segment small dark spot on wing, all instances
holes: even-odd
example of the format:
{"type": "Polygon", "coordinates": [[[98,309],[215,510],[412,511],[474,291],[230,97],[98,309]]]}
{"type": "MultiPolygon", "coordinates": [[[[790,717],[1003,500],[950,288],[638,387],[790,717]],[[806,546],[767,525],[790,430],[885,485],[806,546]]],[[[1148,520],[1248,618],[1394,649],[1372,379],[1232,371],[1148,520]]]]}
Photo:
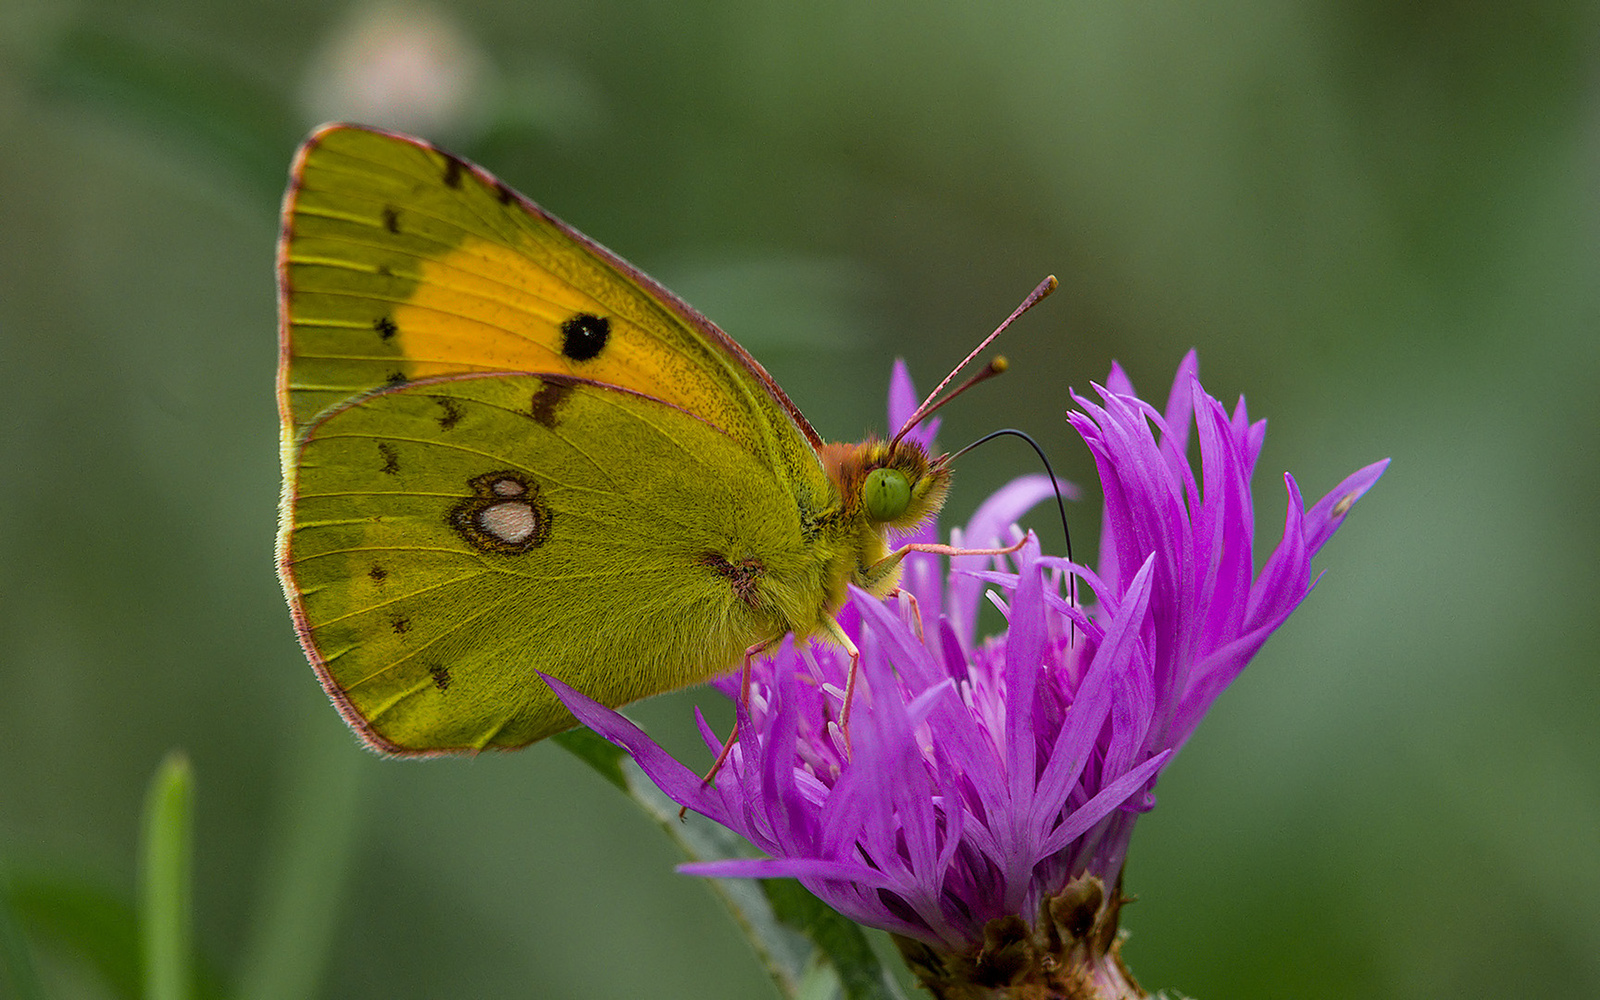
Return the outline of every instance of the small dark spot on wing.
{"type": "Polygon", "coordinates": [[[428,668],[434,684],[438,690],[443,691],[447,690],[451,682],[451,675],[449,669],[442,665],[435,664],[428,668]]]}
{"type": "Polygon", "coordinates": [[[388,573],[381,565],[373,564],[367,574],[374,584],[381,586],[386,580],[388,573]]]}
{"type": "Polygon", "coordinates": [[[537,422],[546,428],[553,429],[557,423],[559,409],[573,390],[573,385],[569,382],[553,380],[545,380],[538,391],[534,393],[530,403],[530,416],[537,422]]]}
{"type": "Polygon", "coordinates": [[[758,558],[748,557],[735,562],[717,552],[707,552],[697,562],[729,582],[736,597],[753,609],[759,602],[757,587],[766,570],[763,562],[758,558]]]}
{"type": "Polygon", "coordinates": [[[385,315],[373,321],[373,327],[383,340],[390,340],[399,332],[396,324],[390,316],[385,315]]]}
{"type": "Polygon", "coordinates": [[[382,211],[382,215],[385,228],[392,234],[398,235],[401,231],[399,227],[399,209],[392,205],[386,205],[382,211]]]}
{"type": "Polygon", "coordinates": [[[402,635],[409,631],[411,625],[409,619],[402,615],[396,615],[391,618],[390,622],[392,630],[396,635],[402,635]]]}
{"type": "Polygon", "coordinates": [[[457,400],[447,397],[435,397],[443,412],[437,418],[441,430],[448,431],[455,427],[464,414],[463,408],[457,400]]]}
{"type": "Polygon", "coordinates": [[[377,448],[383,460],[380,471],[389,475],[396,475],[399,471],[398,454],[393,445],[386,442],[378,442],[377,448]]]}
{"type": "Polygon", "coordinates": [[[445,159],[445,168],[443,176],[443,181],[446,186],[453,189],[457,189],[461,187],[464,164],[455,156],[445,152],[439,151],[445,159]]]}

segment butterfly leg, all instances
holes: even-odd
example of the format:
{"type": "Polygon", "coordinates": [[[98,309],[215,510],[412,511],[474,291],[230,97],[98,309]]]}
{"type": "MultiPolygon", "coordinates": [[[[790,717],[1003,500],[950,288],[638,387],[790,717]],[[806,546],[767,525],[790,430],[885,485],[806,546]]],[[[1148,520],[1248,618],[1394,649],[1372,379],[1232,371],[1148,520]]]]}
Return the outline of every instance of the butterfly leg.
{"type": "MultiPolygon", "coordinates": [[[[739,703],[749,713],[752,668],[753,658],[768,648],[768,643],[758,643],[750,647],[745,651],[740,683],[739,703]]],[[[739,735],[739,724],[736,716],[735,724],[718,755],[702,780],[702,785],[709,785],[724,764],[739,735]]]]}
{"type": "Polygon", "coordinates": [[[823,620],[823,626],[831,640],[839,644],[846,652],[850,660],[840,721],[840,729],[844,737],[846,756],[850,753],[850,738],[849,721],[857,681],[860,659],[860,651],[836,620],[829,616],[823,620]]]}
{"type": "Polygon", "coordinates": [[[1004,548],[983,548],[969,549],[934,543],[909,543],[897,549],[885,558],[898,561],[911,552],[915,552],[951,556],[968,556],[985,555],[994,556],[1011,554],[1021,549],[1026,541],[1026,537],[1004,548]]]}
{"type": "Polygon", "coordinates": [[[898,587],[885,596],[891,599],[899,599],[909,604],[911,613],[912,621],[916,636],[919,643],[925,642],[925,637],[923,621],[920,611],[920,606],[914,594],[898,587]]]}
{"type": "MultiPolygon", "coordinates": [[[[752,663],[754,657],[769,647],[767,643],[759,643],[750,647],[745,651],[741,676],[739,702],[748,713],[751,683],[752,663]]],[[[702,779],[702,786],[709,786],[724,764],[739,736],[739,724],[737,716],[734,725],[716,758],[702,779]]],[[[683,806],[679,812],[679,820],[685,819],[688,806],[683,806]]]]}
{"type": "MultiPolygon", "coordinates": [[[[932,543],[910,543],[895,550],[865,569],[858,577],[858,583],[870,591],[874,585],[886,580],[908,553],[915,552],[949,556],[1004,555],[1016,552],[1025,544],[1026,537],[1007,547],[971,549],[932,543]]],[[[850,657],[850,661],[840,725],[844,737],[847,754],[850,746],[849,723],[861,653],[835,620],[830,617],[823,622],[832,639],[844,648],[850,657]]],[[[908,592],[895,588],[887,595],[904,594],[911,602],[916,630],[920,642],[924,637],[920,613],[915,597],[908,592]]]]}
{"type": "Polygon", "coordinates": [[[858,585],[870,591],[877,592],[890,579],[905,556],[913,552],[949,556],[1007,555],[1018,551],[1025,543],[1025,538],[1007,547],[999,548],[964,548],[934,543],[909,543],[894,550],[871,565],[857,571],[856,580],[858,585]]]}

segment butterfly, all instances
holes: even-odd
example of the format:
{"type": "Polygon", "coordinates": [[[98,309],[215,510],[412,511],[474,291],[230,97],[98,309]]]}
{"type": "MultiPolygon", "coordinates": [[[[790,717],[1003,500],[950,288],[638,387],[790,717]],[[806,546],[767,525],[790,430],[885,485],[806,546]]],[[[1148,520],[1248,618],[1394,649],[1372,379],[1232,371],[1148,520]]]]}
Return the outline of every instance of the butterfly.
{"type": "Polygon", "coordinates": [[[576,724],[539,675],[548,674],[613,707],[730,671],[746,655],[790,635],[848,641],[833,618],[851,583],[881,596],[894,590],[902,550],[888,543],[937,513],[949,486],[948,460],[902,438],[827,444],[759,363],[731,338],[659,284],[479,168],[422,140],[352,125],[319,128],[298,151],[284,203],[279,244],[280,352],[278,383],[284,472],[277,565],[301,643],[331,700],[369,747],[391,754],[420,755],[524,746],[576,724]]]}

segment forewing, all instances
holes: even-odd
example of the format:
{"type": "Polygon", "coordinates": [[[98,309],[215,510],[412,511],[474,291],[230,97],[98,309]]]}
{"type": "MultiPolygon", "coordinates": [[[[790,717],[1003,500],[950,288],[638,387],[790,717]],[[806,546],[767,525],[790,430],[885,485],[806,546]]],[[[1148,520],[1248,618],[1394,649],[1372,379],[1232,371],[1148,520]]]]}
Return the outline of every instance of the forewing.
{"type": "Polygon", "coordinates": [[[287,438],[292,442],[319,413],[367,390],[445,374],[513,371],[566,373],[650,394],[705,418],[772,465],[791,470],[806,464],[820,439],[766,372],[735,342],[657,283],[477,167],[425,143],[395,134],[342,125],[322,128],[300,149],[285,202],[280,249],[281,347],[280,402],[287,438]]]}

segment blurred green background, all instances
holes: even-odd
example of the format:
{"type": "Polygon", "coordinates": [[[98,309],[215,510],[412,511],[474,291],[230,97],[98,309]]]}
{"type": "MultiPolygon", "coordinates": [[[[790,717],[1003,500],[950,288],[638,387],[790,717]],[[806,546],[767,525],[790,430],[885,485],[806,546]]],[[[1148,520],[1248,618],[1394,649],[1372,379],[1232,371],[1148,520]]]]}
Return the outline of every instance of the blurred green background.
{"type": "MultiPolygon", "coordinates": [[[[673,848],[624,798],[554,745],[474,760],[392,764],[362,752],[327,705],[295,642],[271,566],[278,490],[273,259],[277,202],[295,143],[322,118],[365,119],[412,129],[466,154],[678,290],[759,356],[826,436],[852,439],[881,424],[887,372],[900,355],[927,388],[1047,272],[1064,287],[1004,340],[1014,372],[946,411],[945,445],[1009,424],[1030,429],[1074,480],[1094,484],[1086,453],[1061,420],[1069,386],[1085,389],[1117,358],[1159,400],[1183,351],[1198,346],[1208,389],[1272,421],[1257,483],[1263,535],[1279,529],[1286,468],[1314,499],[1357,466],[1392,455],[1394,466],[1318,562],[1328,575],[1168,770],[1132,844],[1125,955],[1143,982],[1207,999],[1600,996],[1600,590],[1596,509],[1600,486],[1600,10],[1592,3],[969,3],[463,2],[437,7],[175,0],[6,1],[0,5],[0,470],[0,862],[19,886],[60,879],[131,900],[140,797],[166,750],[185,747],[197,773],[197,940],[219,979],[249,997],[771,997],[773,987],[703,884],[672,872],[673,848]]],[[[999,443],[963,462],[946,525],[1034,461],[1018,446],[999,443]]],[[[47,926],[30,931],[55,996],[113,995],[47,926]]],[[[704,691],[655,699],[632,713],[673,747],[690,747],[689,707],[704,691]]],[[[1092,552],[1097,505],[1076,505],[1075,544],[1092,552]]]]}

